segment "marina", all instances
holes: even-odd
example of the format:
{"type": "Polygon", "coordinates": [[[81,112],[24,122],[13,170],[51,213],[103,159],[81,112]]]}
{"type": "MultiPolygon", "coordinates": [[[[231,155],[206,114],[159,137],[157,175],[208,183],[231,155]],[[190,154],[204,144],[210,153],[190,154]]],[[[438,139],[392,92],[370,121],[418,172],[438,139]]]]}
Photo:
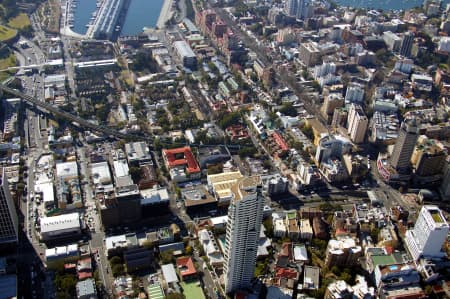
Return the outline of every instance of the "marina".
{"type": "Polygon", "coordinates": [[[60,33],[73,36],[97,39],[115,39],[120,35],[135,35],[141,33],[144,28],[160,28],[171,15],[171,0],[70,0],[62,2],[62,19],[63,25],[60,33]]]}

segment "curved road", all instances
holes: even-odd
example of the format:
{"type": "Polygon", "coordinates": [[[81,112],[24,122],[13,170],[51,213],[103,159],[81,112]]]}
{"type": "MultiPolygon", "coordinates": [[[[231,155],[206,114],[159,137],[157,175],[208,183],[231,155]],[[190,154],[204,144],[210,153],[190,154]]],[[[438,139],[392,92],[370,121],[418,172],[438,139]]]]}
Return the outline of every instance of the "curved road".
{"type": "Polygon", "coordinates": [[[46,110],[54,114],[76,123],[83,127],[90,129],[97,132],[100,132],[109,136],[113,136],[120,139],[131,140],[141,140],[148,141],[151,145],[153,142],[153,138],[146,136],[141,136],[130,134],[126,134],[110,128],[103,126],[94,124],[84,119],[69,113],[53,106],[49,104],[38,100],[17,90],[8,87],[3,84],[0,84],[0,90],[21,98],[29,103],[46,110]]]}

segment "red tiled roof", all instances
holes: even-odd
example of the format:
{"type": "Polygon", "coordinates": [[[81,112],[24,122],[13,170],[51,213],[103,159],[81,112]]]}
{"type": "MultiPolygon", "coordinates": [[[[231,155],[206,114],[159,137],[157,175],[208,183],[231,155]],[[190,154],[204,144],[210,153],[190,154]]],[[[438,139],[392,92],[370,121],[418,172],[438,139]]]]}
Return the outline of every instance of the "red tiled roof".
{"type": "Polygon", "coordinates": [[[272,135],[272,137],[277,144],[280,148],[281,150],[285,151],[289,150],[289,148],[287,144],[282,136],[276,132],[275,131],[272,135]]]}
{"type": "Polygon", "coordinates": [[[64,267],[66,270],[71,269],[76,269],[76,264],[72,263],[66,263],[68,264],[64,264],[64,267]]]}
{"type": "Polygon", "coordinates": [[[385,249],[388,255],[392,254],[394,252],[394,248],[390,246],[385,246],[385,249]]]}
{"type": "Polygon", "coordinates": [[[197,273],[193,262],[191,257],[181,257],[176,260],[177,267],[179,270],[182,277],[193,275],[197,273]]]}
{"type": "Polygon", "coordinates": [[[92,272],[81,271],[83,272],[78,272],[78,279],[81,280],[88,278],[91,278],[92,276],[92,272]]]}
{"type": "Polygon", "coordinates": [[[276,271],[275,277],[280,278],[296,279],[298,274],[298,273],[295,269],[291,268],[277,268],[276,271]]]}
{"type": "Polygon", "coordinates": [[[190,147],[186,146],[186,147],[171,149],[165,149],[163,150],[163,154],[166,158],[168,163],[168,167],[171,168],[186,165],[188,172],[193,173],[200,172],[200,168],[192,152],[190,147]],[[179,159],[175,159],[177,154],[184,154],[183,158],[179,159]]]}

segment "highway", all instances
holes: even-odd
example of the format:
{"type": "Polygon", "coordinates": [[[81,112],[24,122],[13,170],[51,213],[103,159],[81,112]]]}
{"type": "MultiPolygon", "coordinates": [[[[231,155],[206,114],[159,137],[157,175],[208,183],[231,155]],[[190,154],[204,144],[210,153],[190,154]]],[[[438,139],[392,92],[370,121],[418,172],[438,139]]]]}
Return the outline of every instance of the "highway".
{"type": "Polygon", "coordinates": [[[57,115],[77,124],[79,126],[98,132],[102,133],[108,136],[112,136],[116,138],[128,140],[142,140],[147,141],[151,144],[153,143],[153,139],[148,136],[141,136],[130,134],[122,133],[116,130],[103,126],[94,124],[82,118],[76,116],[53,106],[47,103],[38,100],[17,90],[8,87],[3,84],[0,84],[0,90],[20,98],[31,104],[48,111],[55,115],[57,115]]]}

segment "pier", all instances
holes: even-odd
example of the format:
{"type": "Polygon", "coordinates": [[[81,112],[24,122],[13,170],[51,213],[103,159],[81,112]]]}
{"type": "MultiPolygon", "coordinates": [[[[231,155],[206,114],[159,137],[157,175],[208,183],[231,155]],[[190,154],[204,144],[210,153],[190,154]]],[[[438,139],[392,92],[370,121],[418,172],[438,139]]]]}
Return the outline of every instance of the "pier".
{"type": "Polygon", "coordinates": [[[94,20],[87,30],[86,37],[94,39],[111,39],[118,35],[120,31],[120,23],[121,17],[128,8],[130,0],[104,0],[98,9],[94,20]]]}

